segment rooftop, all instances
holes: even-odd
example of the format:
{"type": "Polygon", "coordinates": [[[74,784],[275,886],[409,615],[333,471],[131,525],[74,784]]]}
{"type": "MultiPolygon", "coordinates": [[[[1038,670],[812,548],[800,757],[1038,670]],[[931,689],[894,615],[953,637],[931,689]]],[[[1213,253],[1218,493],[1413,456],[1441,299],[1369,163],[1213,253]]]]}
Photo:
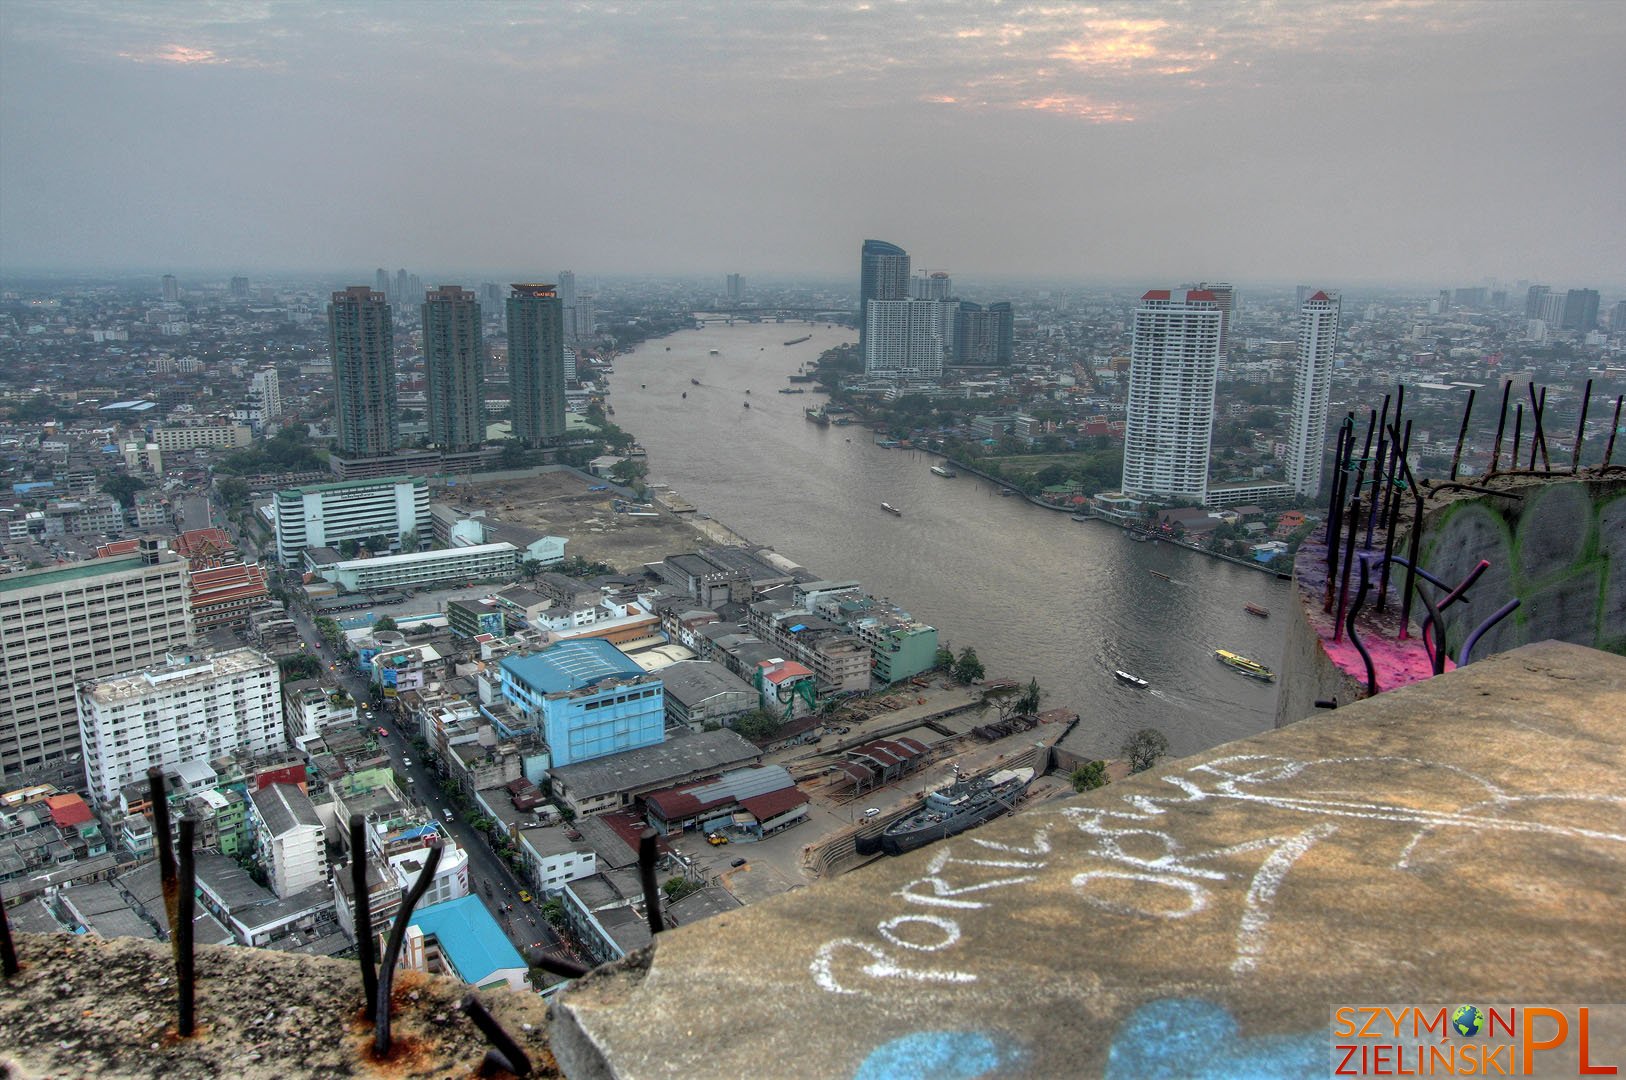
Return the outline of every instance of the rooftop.
{"type": "Polygon", "coordinates": [[[0,576],[0,593],[65,584],[106,575],[125,574],[144,569],[147,565],[143,557],[136,555],[95,559],[59,567],[30,570],[0,576]]]}
{"type": "Polygon", "coordinates": [[[552,776],[566,786],[576,799],[587,799],[616,792],[648,788],[709,772],[716,772],[760,759],[761,751],[731,729],[672,736],[660,745],[627,751],[550,770],[552,776]]]}
{"type": "Polygon", "coordinates": [[[310,798],[296,786],[289,784],[273,783],[251,793],[254,806],[271,836],[278,836],[296,827],[321,827],[321,821],[310,798]]]}
{"type": "Polygon", "coordinates": [[[636,678],[644,675],[643,670],[606,640],[595,638],[563,641],[543,651],[528,656],[504,658],[499,665],[514,677],[544,694],[565,693],[584,688],[608,678],[636,678]]]}
{"type": "Polygon", "coordinates": [[[479,898],[472,894],[415,910],[410,924],[437,938],[441,948],[464,981],[477,986],[501,969],[526,969],[527,963],[510,942],[479,898]]]}

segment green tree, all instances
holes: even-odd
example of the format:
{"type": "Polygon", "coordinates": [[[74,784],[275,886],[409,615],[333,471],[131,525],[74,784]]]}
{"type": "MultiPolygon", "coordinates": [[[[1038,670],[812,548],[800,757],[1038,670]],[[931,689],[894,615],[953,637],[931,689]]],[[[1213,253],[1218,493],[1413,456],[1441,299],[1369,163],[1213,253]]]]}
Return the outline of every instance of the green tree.
{"type": "Polygon", "coordinates": [[[544,567],[541,561],[533,558],[529,558],[524,560],[521,566],[521,570],[524,576],[534,583],[543,571],[544,567]]]}
{"type": "Polygon", "coordinates": [[[373,623],[371,629],[376,633],[398,631],[398,623],[390,616],[386,615],[373,623]]]}
{"type": "Polygon", "coordinates": [[[314,626],[320,636],[330,643],[336,643],[342,634],[337,622],[329,617],[322,616],[314,619],[314,626]]]}
{"type": "Polygon", "coordinates": [[[285,658],[279,662],[282,681],[286,682],[314,678],[320,675],[324,666],[315,656],[301,654],[285,658]]]}
{"type": "Polygon", "coordinates": [[[672,876],[662,884],[661,889],[665,896],[667,903],[674,903],[699,890],[702,886],[698,883],[681,876],[672,876]]]}
{"type": "Polygon", "coordinates": [[[1083,763],[1073,770],[1070,777],[1074,791],[1079,793],[1099,788],[1109,783],[1106,761],[1096,760],[1083,763]]]}
{"type": "Polygon", "coordinates": [[[967,685],[984,677],[985,670],[973,647],[967,646],[960,653],[954,665],[952,674],[955,680],[963,685],[967,685]]]}
{"type": "Polygon", "coordinates": [[[1015,710],[1018,715],[1036,715],[1038,711],[1045,692],[1038,685],[1036,679],[1030,679],[1030,682],[1016,702],[1015,710]]]}
{"type": "Polygon", "coordinates": [[[543,917],[550,925],[556,928],[562,927],[565,923],[566,919],[564,904],[559,898],[552,898],[542,904],[540,910],[543,917]]]}
{"type": "Polygon", "coordinates": [[[954,655],[952,651],[946,647],[940,647],[935,651],[934,662],[934,667],[947,671],[953,667],[954,661],[954,655]]]}
{"type": "Polygon", "coordinates": [[[345,539],[340,541],[338,551],[342,558],[347,559],[352,559],[358,554],[359,548],[359,542],[353,539],[345,539]]]}
{"type": "Polygon", "coordinates": [[[133,507],[135,494],[149,486],[145,480],[128,474],[118,474],[107,479],[100,485],[100,490],[113,496],[125,510],[133,507]]]}
{"type": "Polygon", "coordinates": [[[250,488],[247,482],[239,477],[227,476],[218,481],[216,485],[216,492],[227,508],[238,508],[246,505],[250,496],[250,488]]]}
{"type": "Polygon", "coordinates": [[[399,535],[400,550],[403,554],[417,552],[420,546],[420,538],[416,530],[407,530],[399,535]]]}
{"type": "Polygon", "coordinates": [[[609,478],[619,483],[629,485],[642,480],[648,476],[648,466],[646,461],[640,458],[626,458],[614,464],[609,471],[609,478]]]}
{"type": "Polygon", "coordinates": [[[1120,755],[1128,761],[1131,773],[1137,773],[1151,768],[1168,753],[1169,745],[1167,738],[1156,728],[1144,728],[1135,732],[1125,740],[1120,750],[1120,755]]]}
{"type": "Polygon", "coordinates": [[[766,741],[776,736],[783,727],[783,721],[772,713],[760,708],[736,718],[733,723],[734,730],[744,737],[753,741],[766,741]]]}

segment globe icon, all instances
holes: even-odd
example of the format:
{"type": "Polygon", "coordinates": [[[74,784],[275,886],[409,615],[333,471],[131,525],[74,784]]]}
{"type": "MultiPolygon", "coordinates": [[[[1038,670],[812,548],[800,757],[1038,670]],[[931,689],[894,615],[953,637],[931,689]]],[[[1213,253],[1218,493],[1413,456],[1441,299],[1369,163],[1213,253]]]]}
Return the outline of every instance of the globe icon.
{"type": "Polygon", "coordinates": [[[1475,1037],[1480,1031],[1483,1024],[1483,1013],[1477,1007],[1470,1005],[1461,1005],[1454,1010],[1451,1017],[1452,1026],[1458,1034],[1466,1038],[1475,1037]]]}

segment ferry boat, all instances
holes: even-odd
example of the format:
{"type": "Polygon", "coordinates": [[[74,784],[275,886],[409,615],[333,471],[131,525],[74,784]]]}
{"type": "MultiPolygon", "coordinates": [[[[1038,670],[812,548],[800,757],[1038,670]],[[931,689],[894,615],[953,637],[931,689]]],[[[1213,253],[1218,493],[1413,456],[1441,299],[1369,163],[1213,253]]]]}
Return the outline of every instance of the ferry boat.
{"type": "Polygon", "coordinates": [[[1259,605],[1249,603],[1244,605],[1244,610],[1253,615],[1260,617],[1268,617],[1270,613],[1269,610],[1259,605]]]}
{"type": "Polygon", "coordinates": [[[887,502],[883,502],[880,504],[882,509],[896,516],[902,516],[903,511],[887,502]]]}
{"type": "Polygon", "coordinates": [[[939,476],[947,478],[956,478],[958,474],[951,468],[940,465],[933,465],[930,469],[931,472],[939,476]]]}
{"type": "Polygon", "coordinates": [[[1121,670],[1115,670],[1114,675],[1120,681],[1132,686],[1143,689],[1149,687],[1149,681],[1138,677],[1121,670]]]}
{"type": "Polygon", "coordinates": [[[902,854],[977,826],[1010,809],[1032,780],[1035,770],[1025,767],[998,771],[986,777],[957,780],[945,787],[930,792],[918,809],[887,826],[881,836],[881,849],[890,855],[902,854]]]}
{"type": "Polygon", "coordinates": [[[1226,650],[1220,649],[1215,651],[1215,659],[1231,667],[1246,676],[1264,681],[1274,681],[1275,675],[1267,667],[1255,661],[1226,650]]]}
{"type": "Polygon", "coordinates": [[[787,387],[785,388],[780,388],[778,392],[785,395],[804,394],[806,390],[800,387],[787,387]]]}

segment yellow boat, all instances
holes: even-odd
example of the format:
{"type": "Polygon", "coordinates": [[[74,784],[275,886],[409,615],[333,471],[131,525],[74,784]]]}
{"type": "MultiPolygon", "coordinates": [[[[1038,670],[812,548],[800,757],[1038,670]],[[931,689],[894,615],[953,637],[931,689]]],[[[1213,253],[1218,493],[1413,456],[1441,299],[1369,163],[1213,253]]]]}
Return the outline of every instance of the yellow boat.
{"type": "Polygon", "coordinates": [[[1220,649],[1215,651],[1215,659],[1229,666],[1247,676],[1264,681],[1274,681],[1275,674],[1263,665],[1255,661],[1226,650],[1220,649]]]}

